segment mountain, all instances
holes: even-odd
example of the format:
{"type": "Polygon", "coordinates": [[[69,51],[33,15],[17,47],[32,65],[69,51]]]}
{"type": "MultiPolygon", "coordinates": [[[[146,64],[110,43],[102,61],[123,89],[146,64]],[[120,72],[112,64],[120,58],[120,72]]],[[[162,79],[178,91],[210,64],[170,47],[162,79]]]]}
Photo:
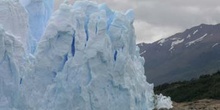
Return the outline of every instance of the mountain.
{"type": "Polygon", "coordinates": [[[212,73],[220,69],[220,24],[214,25],[202,24],[186,30],[184,32],[178,33],[174,35],[149,44],[143,43],[139,44],[141,56],[145,57],[145,72],[146,70],[147,81],[156,84],[154,85],[159,85],[164,83],[168,83],[176,81],[187,80],[194,78],[198,78],[200,75],[205,74],[212,73]]]}

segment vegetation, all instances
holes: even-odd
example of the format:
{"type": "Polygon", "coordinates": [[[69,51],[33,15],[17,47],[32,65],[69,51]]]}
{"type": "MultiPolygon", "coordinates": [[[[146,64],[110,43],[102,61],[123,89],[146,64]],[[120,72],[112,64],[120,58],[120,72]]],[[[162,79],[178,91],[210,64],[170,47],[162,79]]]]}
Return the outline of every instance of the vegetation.
{"type": "Polygon", "coordinates": [[[215,99],[220,100],[220,71],[219,71],[214,74],[209,75],[205,75],[201,76],[197,79],[193,79],[189,81],[185,81],[177,82],[169,84],[165,84],[155,87],[155,89],[154,89],[156,94],[162,93],[163,95],[170,96],[173,101],[178,102],[186,102],[198,100],[203,99],[215,99]]]}

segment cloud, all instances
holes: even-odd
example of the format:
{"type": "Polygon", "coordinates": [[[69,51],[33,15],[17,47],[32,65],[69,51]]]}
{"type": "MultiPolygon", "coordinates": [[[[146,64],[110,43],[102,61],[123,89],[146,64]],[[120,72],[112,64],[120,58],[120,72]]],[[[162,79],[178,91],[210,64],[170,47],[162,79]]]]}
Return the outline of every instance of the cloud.
{"type": "Polygon", "coordinates": [[[138,20],[136,20],[134,24],[135,28],[135,30],[137,38],[137,43],[146,42],[146,43],[150,43],[154,41],[159,40],[159,39],[164,38],[168,36],[171,36],[173,33],[178,32],[181,30],[180,28],[176,27],[163,26],[159,27],[148,23],[144,21],[138,20]]]}
{"type": "MultiPolygon", "coordinates": [[[[113,9],[118,10],[124,11],[128,9],[133,8],[135,12],[136,16],[136,20],[134,25],[136,29],[137,39],[138,42],[152,42],[159,39],[163,37],[169,37],[169,35],[174,34],[180,31],[183,31],[188,28],[204,23],[209,24],[213,24],[220,23],[220,1],[218,0],[92,0],[102,4],[104,2],[110,7],[113,9]]],[[[58,5],[61,0],[56,0],[58,5]]],[[[76,0],[69,0],[73,2],[76,0]]]]}

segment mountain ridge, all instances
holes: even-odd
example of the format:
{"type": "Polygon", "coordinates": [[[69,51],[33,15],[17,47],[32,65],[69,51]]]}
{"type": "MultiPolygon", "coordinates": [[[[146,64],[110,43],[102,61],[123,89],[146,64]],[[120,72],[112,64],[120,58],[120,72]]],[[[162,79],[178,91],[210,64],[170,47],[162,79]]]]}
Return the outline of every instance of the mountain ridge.
{"type": "Polygon", "coordinates": [[[200,75],[214,72],[220,69],[220,36],[220,24],[212,25],[203,24],[187,29],[183,32],[177,33],[167,38],[161,39],[155,42],[151,43],[142,43],[137,45],[140,47],[140,52],[141,56],[145,58],[145,72],[148,81],[157,85],[165,83],[173,82],[181,80],[188,80],[192,78],[198,78],[200,75]],[[157,80],[159,78],[162,80],[157,80]]]}

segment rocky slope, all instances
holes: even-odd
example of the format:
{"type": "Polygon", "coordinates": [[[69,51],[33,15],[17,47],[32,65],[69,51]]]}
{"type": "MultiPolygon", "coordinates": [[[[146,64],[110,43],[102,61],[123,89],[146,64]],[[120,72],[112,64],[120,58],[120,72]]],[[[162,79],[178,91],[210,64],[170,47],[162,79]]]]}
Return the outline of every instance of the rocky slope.
{"type": "Polygon", "coordinates": [[[220,100],[214,100],[202,99],[204,100],[192,101],[194,102],[180,103],[175,103],[174,101],[174,108],[170,110],[220,110],[220,100]]]}
{"type": "Polygon", "coordinates": [[[172,82],[184,80],[188,80],[194,78],[198,78],[200,75],[215,72],[220,69],[220,30],[220,24],[215,25],[211,25],[201,24],[201,25],[188,29],[181,33],[178,33],[172,36],[165,39],[160,40],[150,44],[143,43],[139,44],[140,50],[141,55],[145,58],[145,69],[147,77],[149,82],[153,83],[156,85],[160,85],[160,84],[172,82]]]}

